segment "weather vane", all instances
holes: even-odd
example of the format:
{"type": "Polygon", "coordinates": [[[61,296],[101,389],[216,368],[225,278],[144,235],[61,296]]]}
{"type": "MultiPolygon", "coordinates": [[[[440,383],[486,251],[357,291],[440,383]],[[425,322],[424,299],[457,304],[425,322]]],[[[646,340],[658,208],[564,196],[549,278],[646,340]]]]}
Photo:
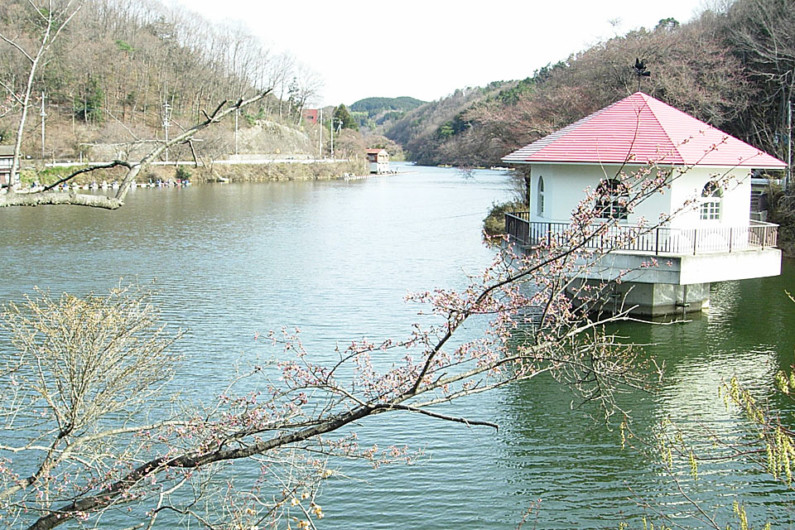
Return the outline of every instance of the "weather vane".
{"type": "Polygon", "coordinates": [[[634,66],[635,73],[638,78],[638,91],[640,91],[642,77],[650,77],[650,71],[646,70],[645,60],[641,60],[637,57],[634,66]]]}

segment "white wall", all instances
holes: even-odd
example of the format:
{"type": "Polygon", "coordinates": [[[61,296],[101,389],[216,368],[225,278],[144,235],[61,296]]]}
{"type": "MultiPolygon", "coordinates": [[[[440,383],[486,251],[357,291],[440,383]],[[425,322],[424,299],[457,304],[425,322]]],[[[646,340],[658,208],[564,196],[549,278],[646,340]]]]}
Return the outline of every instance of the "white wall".
{"type": "MultiPolygon", "coordinates": [[[[682,173],[674,171],[670,188],[661,193],[655,193],[638,206],[625,222],[629,225],[637,224],[642,217],[651,225],[658,223],[661,213],[677,213],[671,223],[671,227],[718,226],[748,226],[750,213],[750,173],[748,169],[728,170],[724,168],[694,168],[682,173]],[[721,208],[721,218],[717,221],[702,221],[699,217],[699,199],[705,184],[712,180],[726,181],[721,208]]],[[[584,198],[586,187],[595,190],[601,179],[615,177],[620,166],[552,164],[533,164],[531,170],[531,221],[568,223],[579,202],[584,198]],[[538,176],[544,176],[544,200],[545,206],[543,214],[538,213],[538,176]]],[[[623,172],[630,175],[637,167],[627,166],[623,172]]]]}
{"type": "Polygon", "coordinates": [[[750,201],[751,185],[750,170],[746,168],[729,169],[725,168],[694,168],[681,175],[675,175],[671,187],[672,204],[677,214],[671,223],[671,227],[748,226],[750,217],[750,201]],[[699,214],[699,201],[703,188],[709,181],[713,181],[725,183],[721,205],[721,216],[719,220],[701,220],[699,214]]]}

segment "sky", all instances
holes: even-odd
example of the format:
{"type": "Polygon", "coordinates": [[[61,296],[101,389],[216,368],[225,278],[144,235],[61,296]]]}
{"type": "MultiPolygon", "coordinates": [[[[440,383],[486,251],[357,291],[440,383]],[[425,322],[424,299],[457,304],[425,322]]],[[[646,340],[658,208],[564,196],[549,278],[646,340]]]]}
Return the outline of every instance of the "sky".
{"type": "MultiPolygon", "coordinates": [[[[368,0],[171,0],[177,5],[200,14],[209,20],[241,25],[274,52],[287,52],[319,78],[321,86],[311,106],[349,104],[364,98],[410,96],[426,101],[438,100],[461,88],[483,86],[491,82],[526,78],[539,68],[566,58],[599,42],[640,27],[653,28],[661,18],[673,17],[683,24],[704,10],[705,0],[494,0],[465,2],[460,0],[398,0],[389,2],[368,0]]],[[[627,57],[628,64],[634,64],[634,57],[627,57]]]]}

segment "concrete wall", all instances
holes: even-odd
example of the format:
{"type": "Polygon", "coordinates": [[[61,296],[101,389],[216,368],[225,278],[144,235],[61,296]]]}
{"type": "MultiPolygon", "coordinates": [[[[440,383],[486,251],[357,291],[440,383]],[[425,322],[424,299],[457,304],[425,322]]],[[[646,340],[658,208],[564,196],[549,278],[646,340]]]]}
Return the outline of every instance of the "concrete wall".
{"type": "Polygon", "coordinates": [[[781,270],[781,250],[774,248],[767,248],[733,252],[684,256],[656,256],[618,251],[607,254],[594,263],[586,262],[584,257],[578,263],[579,267],[571,274],[583,278],[602,281],[622,280],[638,283],[680,285],[688,285],[777,276],[781,270]]]}
{"type": "Polygon", "coordinates": [[[623,283],[617,286],[619,300],[623,303],[623,308],[633,308],[632,313],[637,315],[650,316],[660,316],[680,313],[700,311],[709,306],[710,283],[687,285],[642,284],[623,283]]]}
{"type": "Polygon", "coordinates": [[[681,258],[681,267],[679,283],[685,285],[706,282],[716,282],[778,276],[781,272],[781,250],[774,248],[767,248],[762,250],[751,250],[738,252],[715,254],[706,254],[694,256],[686,256],[681,258]]]}

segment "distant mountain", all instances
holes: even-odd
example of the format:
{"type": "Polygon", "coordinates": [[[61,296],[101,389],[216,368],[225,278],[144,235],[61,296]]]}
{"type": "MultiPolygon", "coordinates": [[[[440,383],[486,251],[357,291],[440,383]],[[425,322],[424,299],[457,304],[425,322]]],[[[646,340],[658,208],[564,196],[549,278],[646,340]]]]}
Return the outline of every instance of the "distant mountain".
{"type": "Polygon", "coordinates": [[[426,102],[410,97],[405,96],[396,98],[374,97],[366,98],[353,103],[350,107],[351,115],[358,123],[361,129],[368,129],[372,131],[381,130],[403,117],[406,113],[419,107],[426,102]]]}
{"type": "Polygon", "coordinates": [[[403,96],[395,98],[373,97],[363,99],[356,102],[350,106],[350,110],[357,111],[368,112],[371,116],[387,110],[401,111],[408,111],[418,107],[426,102],[410,97],[403,96]]]}

